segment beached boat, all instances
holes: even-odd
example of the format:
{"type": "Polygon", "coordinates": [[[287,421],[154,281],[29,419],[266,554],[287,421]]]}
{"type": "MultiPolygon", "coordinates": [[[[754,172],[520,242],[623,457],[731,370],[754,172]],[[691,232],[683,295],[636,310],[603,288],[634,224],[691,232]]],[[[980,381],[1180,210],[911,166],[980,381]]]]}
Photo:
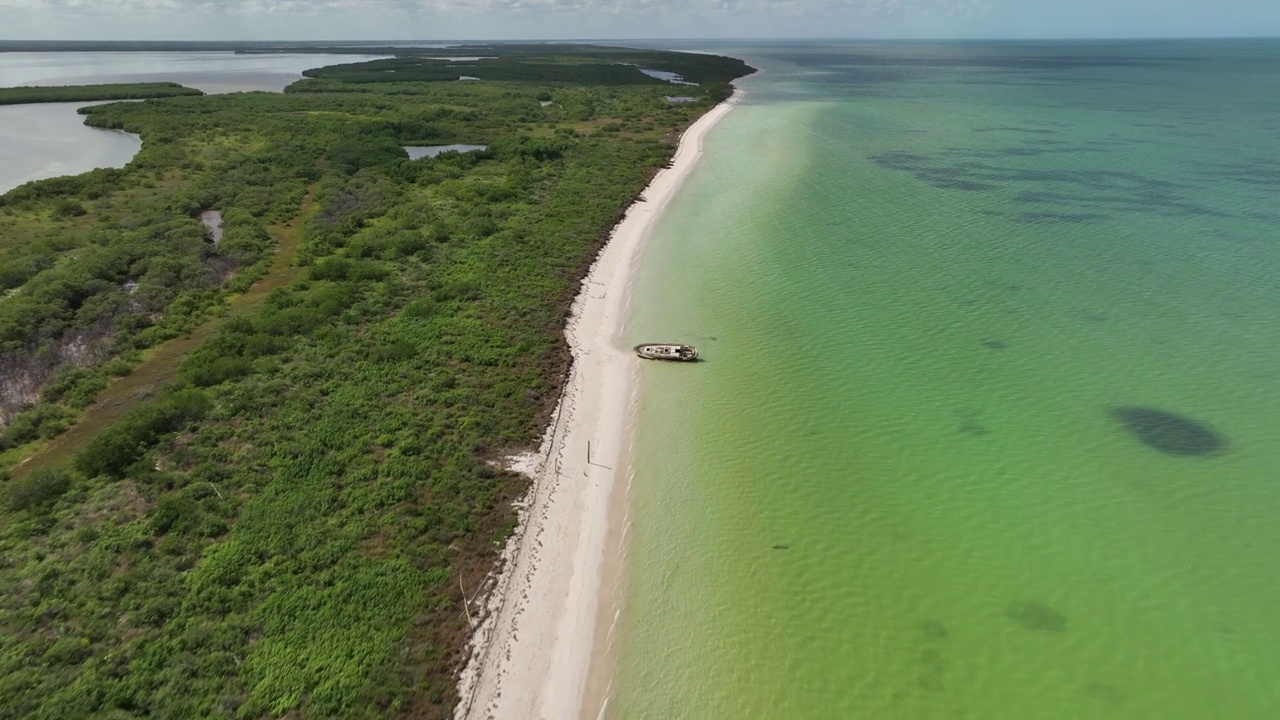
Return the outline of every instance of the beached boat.
{"type": "Polygon", "coordinates": [[[638,344],[634,349],[638,356],[646,359],[680,361],[696,361],[699,352],[693,346],[678,344],[638,344]]]}

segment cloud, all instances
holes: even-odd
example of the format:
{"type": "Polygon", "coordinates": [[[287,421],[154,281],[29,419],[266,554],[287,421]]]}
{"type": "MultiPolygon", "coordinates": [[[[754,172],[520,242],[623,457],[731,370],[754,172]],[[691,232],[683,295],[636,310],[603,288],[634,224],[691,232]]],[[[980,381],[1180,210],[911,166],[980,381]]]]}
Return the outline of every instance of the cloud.
{"type": "Polygon", "coordinates": [[[1273,0],[1053,0],[0,0],[0,38],[75,37],[251,38],[464,37],[866,37],[1127,37],[1223,35],[1267,36],[1280,34],[1280,2],[1273,0]]]}
{"type": "Polygon", "coordinates": [[[913,38],[1064,38],[1235,36],[1280,36],[1280,3],[1276,0],[913,0],[0,0],[0,39],[154,39],[355,40],[565,38],[792,38],[815,37],[913,38]]]}
{"type": "Polygon", "coordinates": [[[839,12],[852,12],[869,16],[887,16],[916,13],[958,13],[969,12],[983,5],[985,0],[422,0],[225,0],[219,3],[208,0],[0,0],[0,10],[9,9],[40,12],[50,14],[92,12],[98,14],[188,12],[246,15],[258,15],[387,12],[406,14],[464,13],[476,15],[602,12],[617,15],[638,15],[656,12],[689,12],[726,15],[772,13],[791,15],[821,15],[839,12]]]}

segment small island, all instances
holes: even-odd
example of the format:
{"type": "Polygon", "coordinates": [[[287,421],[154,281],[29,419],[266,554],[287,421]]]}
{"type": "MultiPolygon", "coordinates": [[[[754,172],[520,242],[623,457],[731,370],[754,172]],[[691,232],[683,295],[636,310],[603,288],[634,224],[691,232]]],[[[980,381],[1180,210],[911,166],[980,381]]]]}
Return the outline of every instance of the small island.
{"type": "Polygon", "coordinates": [[[132,83],[66,86],[36,86],[0,88],[0,105],[8,105],[40,103],[151,99],[155,98],[205,95],[202,91],[171,82],[153,82],[149,83],[132,83]]]}

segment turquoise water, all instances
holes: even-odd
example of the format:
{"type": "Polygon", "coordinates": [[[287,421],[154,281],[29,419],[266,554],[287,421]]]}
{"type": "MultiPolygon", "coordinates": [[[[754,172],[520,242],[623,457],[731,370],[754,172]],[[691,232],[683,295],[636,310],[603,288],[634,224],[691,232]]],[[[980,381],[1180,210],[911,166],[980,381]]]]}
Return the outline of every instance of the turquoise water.
{"type": "Polygon", "coordinates": [[[694,342],[706,363],[644,366],[625,603],[612,714],[620,718],[1280,718],[1280,43],[1149,43],[1128,45],[991,45],[779,46],[733,49],[768,72],[746,81],[747,99],[708,138],[705,158],[655,233],[640,270],[628,340],[694,342]],[[1144,408],[1147,427],[1128,427],[1117,411],[1144,408]]]}

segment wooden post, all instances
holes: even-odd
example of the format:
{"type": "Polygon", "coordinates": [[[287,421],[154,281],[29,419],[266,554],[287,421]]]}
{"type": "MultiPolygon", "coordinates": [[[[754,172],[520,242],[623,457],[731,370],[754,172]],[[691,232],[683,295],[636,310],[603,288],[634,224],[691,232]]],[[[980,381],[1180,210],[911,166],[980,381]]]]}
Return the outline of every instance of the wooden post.
{"type": "Polygon", "coordinates": [[[612,470],[612,468],[600,464],[594,463],[591,457],[591,444],[589,440],[587,443],[587,461],[588,465],[602,468],[612,470]]]}

